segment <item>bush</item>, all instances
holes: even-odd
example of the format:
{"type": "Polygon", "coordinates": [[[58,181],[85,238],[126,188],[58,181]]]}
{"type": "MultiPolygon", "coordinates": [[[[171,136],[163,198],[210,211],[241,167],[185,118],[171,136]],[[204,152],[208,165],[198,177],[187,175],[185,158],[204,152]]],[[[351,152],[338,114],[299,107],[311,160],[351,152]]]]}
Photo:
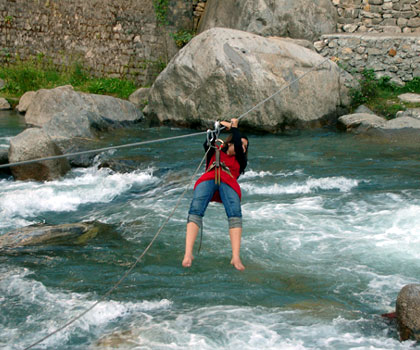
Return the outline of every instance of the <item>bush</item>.
{"type": "Polygon", "coordinates": [[[184,30],[180,30],[180,31],[173,33],[170,34],[171,36],[175,41],[176,45],[180,48],[181,48],[187,44],[194,36],[193,32],[184,30]]]}
{"type": "Polygon", "coordinates": [[[28,91],[35,91],[44,88],[50,89],[59,86],[71,84],[77,90],[93,93],[102,94],[109,94],[117,97],[126,99],[136,90],[136,86],[134,82],[126,80],[112,78],[93,78],[85,71],[80,63],[76,63],[60,72],[51,62],[47,60],[40,54],[36,59],[25,61],[18,59],[15,63],[0,67],[0,78],[5,81],[5,86],[1,93],[7,97],[19,97],[28,91]]]}
{"type": "Polygon", "coordinates": [[[411,81],[406,83],[404,87],[396,86],[398,85],[392,83],[390,77],[385,76],[379,79],[377,79],[373,70],[364,70],[362,73],[362,77],[359,81],[360,85],[360,89],[352,89],[350,93],[352,98],[352,109],[362,104],[366,104],[372,111],[389,119],[394,117],[397,112],[412,107],[420,107],[420,104],[409,104],[403,103],[398,99],[398,95],[408,92],[415,93],[420,93],[420,78],[415,78],[411,81]]]}

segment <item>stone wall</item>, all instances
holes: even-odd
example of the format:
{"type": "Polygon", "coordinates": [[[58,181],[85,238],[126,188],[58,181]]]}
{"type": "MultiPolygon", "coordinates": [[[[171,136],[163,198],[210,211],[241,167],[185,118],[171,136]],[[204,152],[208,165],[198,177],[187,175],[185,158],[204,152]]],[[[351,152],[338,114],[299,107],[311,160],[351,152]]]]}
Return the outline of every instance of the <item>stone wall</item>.
{"type": "Polygon", "coordinates": [[[354,33],[352,34],[334,34],[322,36],[321,40],[313,44],[317,50],[322,56],[335,58],[339,65],[348,71],[354,73],[358,73],[365,69],[373,69],[377,77],[388,76],[392,78],[393,82],[401,85],[405,82],[411,80],[415,77],[420,77],[420,35],[416,33],[398,34],[370,33],[354,33]]]}
{"type": "Polygon", "coordinates": [[[150,84],[165,64],[177,51],[176,45],[170,35],[180,29],[192,30],[193,25],[191,0],[170,0],[168,10],[165,16],[165,25],[159,25],[152,0],[126,0],[122,1],[106,0],[0,0],[0,65],[15,60],[17,56],[23,60],[36,57],[50,58],[57,67],[79,63],[96,76],[122,77],[136,81],[140,85],[150,84]]]}
{"type": "Polygon", "coordinates": [[[395,33],[411,33],[415,32],[420,33],[420,0],[332,0],[333,4],[337,7],[338,19],[337,32],[372,32],[395,33]]]}

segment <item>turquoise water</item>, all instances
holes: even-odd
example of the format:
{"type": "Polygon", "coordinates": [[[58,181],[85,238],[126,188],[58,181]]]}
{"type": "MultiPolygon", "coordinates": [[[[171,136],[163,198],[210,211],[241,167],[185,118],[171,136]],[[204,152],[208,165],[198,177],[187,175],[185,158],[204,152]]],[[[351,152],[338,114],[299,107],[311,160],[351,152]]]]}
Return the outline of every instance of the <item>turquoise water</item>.
{"type": "MultiPolygon", "coordinates": [[[[249,171],[239,179],[243,193],[244,231],[242,245],[242,257],[246,270],[240,274],[230,266],[230,246],[224,209],[219,204],[211,204],[206,214],[202,249],[190,269],[182,269],[185,221],[193,190],[188,192],[176,212],[147,255],[117,290],[80,320],[35,348],[40,349],[399,349],[411,349],[413,342],[400,343],[394,325],[383,319],[380,314],[394,310],[397,293],[407,283],[418,283],[420,267],[420,180],[418,174],[420,159],[418,149],[393,145],[377,144],[348,135],[325,130],[281,136],[250,136],[249,171]]],[[[73,170],[63,179],[46,183],[16,182],[8,178],[0,180],[0,234],[34,223],[58,224],[85,221],[95,221],[103,223],[100,235],[83,245],[72,244],[31,248],[0,255],[0,347],[7,349],[23,349],[63,324],[101,298],[143,251],[176,203],[202,156],[202,138],[198,137],[102,155],[99,158],[130,159],[138,168],[124,174],[94,167],[73,170]]],[[[116,144],[186,134],[192,131],[172,128],[144,129],[140,127],[129,132],[116,132],[113,140],[101,140],[116,144]]],[[[2,123],[1,140],[7,140],[22,129],[18,123],[7,130],[2,123]]]]}

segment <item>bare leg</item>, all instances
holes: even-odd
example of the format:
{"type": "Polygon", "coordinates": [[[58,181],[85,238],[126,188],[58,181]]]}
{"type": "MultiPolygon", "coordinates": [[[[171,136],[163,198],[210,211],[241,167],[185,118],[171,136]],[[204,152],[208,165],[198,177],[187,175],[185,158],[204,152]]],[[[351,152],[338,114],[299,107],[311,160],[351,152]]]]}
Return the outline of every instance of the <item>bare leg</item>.
{"type": "Polygon", "coordinates": [[[241,271],[245,269],[245,268],[241,261],[240,256],[240,248],[241,242],[242,228],[230,228],[229,231],[231,243],[232,251],[232,256],[231,263],[237,270],[241,271]]]}
{"type": "Polygon", "coordinates": [[[196,223],[192,222],[187,223],[186,235],[185,254],[182,262],[182,266],[185,267],[191,267],[192,263],[192,261],[194,258],[192,252],[193,254],[193,249],[195,241],[199,231],[199,227],[196,223]]]}

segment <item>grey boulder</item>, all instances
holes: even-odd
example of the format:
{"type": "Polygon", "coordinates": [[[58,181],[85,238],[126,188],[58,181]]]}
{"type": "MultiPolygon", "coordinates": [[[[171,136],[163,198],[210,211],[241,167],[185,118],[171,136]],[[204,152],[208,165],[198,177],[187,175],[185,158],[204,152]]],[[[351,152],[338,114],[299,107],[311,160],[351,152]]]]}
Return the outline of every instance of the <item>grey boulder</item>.
{"type": "Polygon", "coordinates": [[[5,234],[0,236],[0,249],[6,249],[8,250],[22,247],[68,243],[77,244],[81,244],[94,237],[98,234],[99,227],[92,223],[76,223],[74,224],[65,224],[53,226],[49,225],[34,225],[14,230],[5,234]]]}
{"type": "Polygon", "coordinates": [[[199,24],[199,33],[215,27],[222,27],[241,30],[264,36],[281,36],[299,39],[306,39],[312,42],[319,38],[323,34],[327,34],[336,32],[337,20],[337,11],[331,0],[255,0],[213,0],[207,2],[205,12],[199,24]]]}
{"type": "MultiPolygon", "coordinates": [[[[61,155],[62,153],[57,146],[46,133],[45,131],[39,128],[29,128],[11,139],[8,157],[10,163],[12,163],[53,156],[61,155]]],[[[30,164],[20,165],[11,167],[11,172],[16,180],[34,180],[38,181],[53,180],[60,177],[70,170],[70,167],[67,159],[61,158],[62,159],[47,160],[30,164]]]]}
{"type": "Polygon", "coordinates": [[[420,342],[420,284],[409,284],[402,288],[398,295],[396,303],[396,311],[400,340],[406,340],[412,339],[420,342]]]}
{"type": "Polygon", "coordinates": [[[217,119],[228,119],[239,116],[270,96],[278,92],[275,96],[248,115],[241,123],[255,129],[271,132],[277,132],[287,128],[316,127],[336,119],[340,108],[349,104],[348,85],[352,79],[335,64],[312,51],[281,38],[268,38],[241,31],[222,28],[213,28],[197,36],[174,57],[152,86],[149,96],[149,103],[143,111],[148,116],[157,118],[162,123],[171,123],[188,126],[201,126],[217,119]],[[303,74],[307,75],[295,83],[303,74]],[[291,87],[285,87],[294,81],[291,87]]]}
{"type": "Polygon", "coordinates": [[[115,126],[119,126],[139,122],[143,117],[141,111],[128,101],[123,100],[109,96],[81,93],[77,92],[69,85],[60,87],[52,89],[42,89],[37,91],[27,109],[25,117],[26,124],[41,127],[52,119],[58,113],[68,110],[86,110],[97,114],[110,125],[115,126]]]}

